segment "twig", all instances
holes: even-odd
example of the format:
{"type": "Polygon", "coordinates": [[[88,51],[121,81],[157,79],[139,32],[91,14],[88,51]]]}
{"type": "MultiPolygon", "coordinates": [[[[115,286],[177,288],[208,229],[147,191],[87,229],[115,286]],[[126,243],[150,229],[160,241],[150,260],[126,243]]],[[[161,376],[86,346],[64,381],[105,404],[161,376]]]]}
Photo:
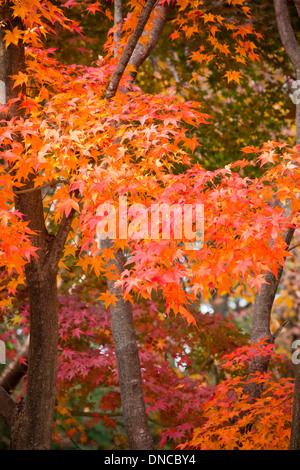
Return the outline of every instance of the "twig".
{"type": "Polygon", "coordinates": [[[300,243],[297,244],[289,248],[287,251],[289,251],[289,252],[294,249],[300,246],[300,243]]]}
{"type": "Polygon", "coordinates": [[[33,188],[30,188],[22,190],[16,190],[13,192],[17,195],[21,194],[30,193],[39,190],[41,190],[50,186],[56,186],[54,185],[64,182],[68,182],[64,180],[52,180],[51,182],[43,184],[42,186],[38,186],[33,188]]]}
{"type": "Polygon", "coordinates": [[[279,326],[273,334],[271,334],[271,338],[275,340],[281,331],[289,322],[289,320],[285,320],[282,324],[282,325],[279,326]]]}
{"type": "Polygon", "coordinates": [[[126,46],[124,51],[121,57],[110,81],[107,91],[106,98],[108,101],[114,97],[117,91],[120,81],[132,55],[137,43],[143,32],[145,26],[155,5],[158,0],[148,0],[141,14],[136,27],[126,46]]]}

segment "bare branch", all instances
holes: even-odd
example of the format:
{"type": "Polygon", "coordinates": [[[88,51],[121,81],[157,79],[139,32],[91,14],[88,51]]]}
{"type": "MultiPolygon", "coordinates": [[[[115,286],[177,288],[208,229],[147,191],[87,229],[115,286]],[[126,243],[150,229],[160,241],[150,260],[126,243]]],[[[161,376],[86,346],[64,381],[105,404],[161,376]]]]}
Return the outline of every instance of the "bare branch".
{"type": "Polygon", "coordinates": [[[294,245],[287,250],[288,251],[290,252],[291,251],[296,248],[300,246],[300,242],[299,244],[294,245]]]}
{"type": "Polygon", "coordinates": [[[67,218],[64,214],[58,230],[57,235],[53,237],[52,241],[48,242],[52,245],[48,247],[51,252],[51,256],[49,257],[49,261],[51,264],[50,268],[56,269],[56,266],[60,259],[62,254],[63,249],[65,245],[71,226],[76,211],[72,208],[67,218]]]}
{"type": "Polygon", "coordinates": [[[115,56],[117,56],[119,46],[121,37],[121,29],[123,17],[123,0],[114,0],[114,26],[120,25],[118,27],[115,33],[115,41],[117,45],[115,52],[115,56]]]}
{"type": "Polygon", "coordinates": [[[0,414],[9,430],[10,430],[13,422],[16,406],[15,402],[14,401],[4,388],[0,386],[0,414]]]}
{"type": "Polygon", "coordinates": [[[16,195],[29,193],[39,190],[41,190],[48,187],[57,185],[57,184],[65,182],[69,182],[64,180],[59,180],[53,179],[51,182],[47,183],[46,183],[41,186],[32,187],[27,189],[21,190],[14,190],[14,192],[16,195]]]}
{"type": "Polygon", "coordinates": [[[296,73],[297,78],[300,79],[300,46],[297,40],[293,30],[286,0],[274,0],[274,6],[275,10],[278,29],[282,43],[287,54],[289,58],[292,63],[296,73]]]}
{"type": "Polygon", "coordinates": [[[294,0],[295,5],[298,13],[299,19],[300,17],[300,0],[294,0]]]}
{"type": "Polygon", "coordinates": [[[119,86],[120,81],[126,68],[133,53],[137,43],[143,32],[144,28],[157,1],[158,0],[148,0],[141,14],[136,27],[128,42],[115,70],[108,86],[106,97],[107,101],[108,100],[112,99],[116,93],[119,86]]]}
{"type": "MultiPolygon", "coordinates": [[[[137,72],[130,72],[134,80],[136,76],[138,69],[142,64],[149,56],[156,46],[161,36],[164,27],[168,17],[174,6],[166,4],[164,5],[159,5],[155,10],[156,15],[153,21],[153,26],[150,31],[147,44],[145,46],[141,43],[137,43],[129,63],[133,65],[136,71],[137,72]]],[[[144,32],[143,35],[148,33],[144,32]]]]}
{"type": "Polygon", "coordinates": [[[11,393],[11,392],[16,386],[22,378],[26,372],[28,366],[21,362],[20,363],[20,358],[26,359],[28,358],[29,336],[28,336],[24,344],[18,353],[15,359],[5,368],[0,377],[0,385],[5,389],[7,393],[11,393]]]}
{"type": "Polygon", "coordinates": [[[276,330],[271,336],[273,341],[274,343],[275,341],[275,340],[280,333],[283,328],[289,323],[289,320],[285,320],[276,330]]]}

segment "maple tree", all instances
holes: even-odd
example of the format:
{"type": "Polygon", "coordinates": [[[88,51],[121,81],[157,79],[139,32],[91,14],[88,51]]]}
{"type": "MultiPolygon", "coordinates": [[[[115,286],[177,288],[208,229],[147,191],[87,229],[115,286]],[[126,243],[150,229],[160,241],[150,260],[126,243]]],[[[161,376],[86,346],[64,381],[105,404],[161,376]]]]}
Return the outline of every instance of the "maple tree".
{"type": "MultiPolygon", "coordinates": [[[[10,431],[11,447],[17,449],[48,449],[51,444],[55,403],[58,398],[56,410],[66,422],[70,438],[78,431],[83,445],[86,441],[84,431],[70,414],[66,402],[75,400],[73,387],[86,379],[92,392],[101,383],[108,387],[120,386],[120,394],[112,390],[102,398],[100,409],[115,411],[121,404],[129,447],[133,449],[152,449],[154,445],[146,414],[158,412],[164,428],[167,421],[166,410],[172,408],[177,419],[162,434],[161,446],[171,437],[175,442],[188,436],[204,420],[191,411],[203,405],[210,390],[207,386],[198,397],[196,383],[205,379],[188,374],[181,376],[164,354],[190,362],[183,348],[196,342],[196,331],[205,320],[192,306],[209,299],[214,292],[230,293],[237,283],[246,282],[264,298],[269,275],[279,281],[292,234],[299,223],[299,154],[296,146],[271,140],[259,146],[243,147],[244,159],[212,171],[193,163],[192,155],[199,146],[197,129],[210,124],[211,118],[195,100],[185,100],[172,89],[147,94],[136,82],[139,69],[157,45],[167,21],[171,42],[181,39],[193,42],[195,47],[189,59],[199,67],[217,60],[227,64],[222,77],[228,84],[240,82],[241,74],[235,65],[258,61],[255,42],[262,37],[252,26],[250,8],[241,0],[220,2],[235,13],[231,20],[210,11],[202,1],[154,2],[114,2],[114,18],[106,4],[69,1],[59,7],[51,1],[2,1],[1,57],[0,80],[3,85],[0,135],[2,156],[1,167],[1,305],[8,316],[24,283],[28,292],[28,305],[20,309],[23,334],[30,334],[25,400],[14,402],[7,387],[0,386],[1,414],[10,431]],[[68,18],[68,10],[78,10],[81,15],[103,14],[111,23],[101,56],[92,64],[62,63],[44,42],[60,28],[73,35],[83,34],[78,21],[68,18]],[[148,232],[133,230],[150,214],[154,204],[192,208],[201,203],[205,206],[204,233],[200,247],[190,245],[191,235],[185,232],[179,240],[174,237],[175,227],[171,227],[169,238],[150,237],[148,232]],[[88,307],[75,299],[58,298],[57,276],[71,258],[89,280],[91,275],[107,280],[98,296],[110,313],[91,302],[88,307]],[[129,230],[126,236],[100,242],[101,227],[106,218],[102,207],[119,208],[120,198],[125,197],[129,205],[139,205],[140,211],[128,213],[129,230]],[[179,341],[182,323],[169,347],[159,334],[165,339],[165,328],[176,328],[170,320],[173,315],[183,317],[185,328],[192,328],[191,338],[179,341]],[[179,389],[179,393],[158,401],[165,382],[179,389]],[[166,317],[164,326],[153,298],[158,295],[166,317]],[[251,179],[245,175],[246,168],[259,167],[260,175],[251,179]],[[156,368],[155,382],[150,378],[154,363],[156,368]],[[157,315],[157,330],[149,333],[157,315]],[[153,339],[149,345],[139,330],[153,339]],[[284,208],[287,200],[291,209],[288,215],[284,208]],[[191,402],[183,408],[181,400],[191,402]],[[137,318],[136,333],[132,318],[137,318]],[[76,302],[76,316],[71,310],[76,302]],[[184,165],[185,171],[175,170],[184,165]],[[57,365],[57,347],[60,351],[57,365]]],[[[261,379],[278,394],[291,392],[287,385],[273,386],[269,375],[261,379]]],[[[245,419],[258,420],[261,404],[244,415],[245,419]]],[[[228,430],[224,433],[226,446],[237,441],[236,435],[230,440],[228,430]]],[[[89,400],[86,392],[81,388],[80,404],[89,400]]],[[[242,421],[231,427],[232,434],[243,425],[242,421]]],[[[112,426],[115,422],[104,414],[105,423],[112,426]]],[[[238,409],[243,411],[243,403],[240,399],[238,409]]],[[[207,429],[215,423],[208,420],[207,429]]],[[[197,438],[190,445],[199,445],[197,438]]]]}

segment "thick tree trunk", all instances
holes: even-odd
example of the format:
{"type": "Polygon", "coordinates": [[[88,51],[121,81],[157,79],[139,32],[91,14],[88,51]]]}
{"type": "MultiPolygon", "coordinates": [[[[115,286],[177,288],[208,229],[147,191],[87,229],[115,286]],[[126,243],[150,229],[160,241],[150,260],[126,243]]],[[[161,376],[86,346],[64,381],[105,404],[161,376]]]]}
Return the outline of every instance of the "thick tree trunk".
{"type": "Polygon", "coordinates": [[[26,277],[29,291],[30,313],[30,341],[28,361],[29,365],[27,381],[26,399],[22,418],[12,425],[11,440],[13,449],[50,449],[54,409],[56,394],[58,326],[57,317],[57,290],[56,273],[35,269],[34,273],[30,264],[26,270],[26,277]]]}
{"type": "Polygon", "coordinates": [[[294,392],[292,420],[292,425],[290,443],[290,450],[300,450],[300,364],[298,364],[296,368],[295,383],[295,388],[294,392]]]}
{"type": "MultiPolygon", "coordinates": [[[[252,344],[260,342],[264,338],[273,339],[271,334],[270,327],[271,312],[275,297],[283,272],[283,266],[279,270],[276,277],[271,271],[267,272],[265,279],[268,284],[264,284],[262,285],[260,294],[257,294],[254,305],[251,328],[251,335],[250,339],[252,344]]],[[[254,375],[258,372],[262,374],[267,371],[269,363],[269,357],[263,356],[258,356],[250,362],[248,373],[248,380],[252,379],[254,375]]],[[[254,382],[246,383],[245,391],[250,397],[252,400],[260,397],[262,390],[262,385],[254,382]]],[[[288,231],[285,237],[285,241],[289,247],[295,230],[291,228],[288,231]]]]}

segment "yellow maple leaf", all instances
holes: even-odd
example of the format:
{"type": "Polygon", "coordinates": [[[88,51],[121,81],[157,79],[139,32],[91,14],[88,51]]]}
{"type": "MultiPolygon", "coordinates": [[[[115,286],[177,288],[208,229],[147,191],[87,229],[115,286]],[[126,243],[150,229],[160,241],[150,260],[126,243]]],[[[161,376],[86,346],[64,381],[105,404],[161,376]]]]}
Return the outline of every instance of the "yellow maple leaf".
{"type": "Polygon", "coordinates": [[[99,297],[99,299],[104,300],[105,304],[105,308],[108,308],[110,305],[111,304],[115,307],[116,307],[116,303],[117,299],[116,295],[113,293],[112,295],[107,289],[106,293],[102,293],[99,297]]]}
{"type": "Polygon", "coordinates": [[[227,71],[223,77],[223,78],[227,78],[228,83],[230,83],[230,81],[234,81],[240,84],[241,73],[237,71],[227,71]]]}
{"type": "Polygon", "coordinates": [[[6,49],[11,43],[18,46],[19,39],[21,39],[24,35],[24,31],[21,30],[17,27],[16,27],[12,30],[14,31],[6,31],[4,38],[6,49]]]}

